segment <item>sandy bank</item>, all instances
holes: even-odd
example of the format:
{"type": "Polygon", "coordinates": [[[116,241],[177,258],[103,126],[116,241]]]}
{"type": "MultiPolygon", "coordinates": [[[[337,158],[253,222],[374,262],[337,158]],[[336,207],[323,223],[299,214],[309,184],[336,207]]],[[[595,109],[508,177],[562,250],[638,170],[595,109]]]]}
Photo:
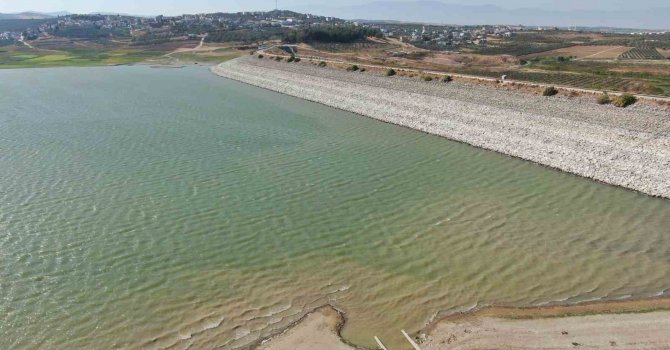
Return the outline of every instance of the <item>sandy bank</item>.
{"type": "Polygon", "coordinates": [[[544,97],[480,86],[457,83],[426,82],[415,79],[383,76],[367,72],[350,72],[318,67],[308,62],[290,63],[246,57],[218,65],[211,70],[218,75],[399,125],[408,127],[524,159],[603,182],[636,190],[652,195],[670,198],[670,117],[666,110],[644,105],[635,105],[626,109],[596,105],[591,98],[544,97]]]}
{"type": "MultiPolygon", "coordinates": [[[[638,300],[530,308],[504,308],[494,307],[482,309],[472,313],[456,314],[435,323],[425,330],[417,339],[422,350],[453,349],[573,349],[578,348],[601,349],[670,349],[670,299],[638,300]]],[[[258,349],[268,350],[311,349],[336,350],[350,350],[355,348],[342,342],[337,333],[344,319],[338,312],[329,307],[324,307],[310,314],[292,328],[262,344],[258,349]]]]}
{"type": "Polygon", "coordinates": [[[571,349],[580,348],[599,349],[603,348],[616,349],[670,349],[670,341],[670,299],[651,299],[647,300],[637,300],[532,308],[486,308],[473,313],[452,316],[434,324],[426,332],[421,345],[422,350],[449,349],[488,349],[495,348],[518,349],[571,349]]]}
{"type": "Polygon", "coordinates": [[[579,348],[600,349],[670,349],[670,312],[664,311],[638,314],[613,314],[572,317],[525,320],[483,317],[457,323],[441,323],[421,345],[422,350],[445,349],[571,349],[579,348]]]}
{"type": "Polygon", "coordinates": [[[260,345],[257,349],[264,350],[311,350],[315,349],[326,350],[349,350],[353,348],[342,342],[339,336],[339,329],[344,321],[340,314],[331,307],[323,307],[309,314],[300,322],[285,332],[260,345]]]}

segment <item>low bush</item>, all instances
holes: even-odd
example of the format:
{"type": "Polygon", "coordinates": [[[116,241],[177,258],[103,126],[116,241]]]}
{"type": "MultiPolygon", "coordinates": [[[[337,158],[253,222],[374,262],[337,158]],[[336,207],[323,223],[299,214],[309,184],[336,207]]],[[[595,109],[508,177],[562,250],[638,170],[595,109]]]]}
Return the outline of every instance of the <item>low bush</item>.
{"type": "Polygon", "coordinates": [[[386,71],[386,76],[392,76],[396,75],[396,71],[395,70],[391,68],[386,71]]]}
{"type": "Polygon", "coordinates": [[[602,105],[611,103],[611,99],[607,93],[603,93],[603,94],[597,97],[596,101],[597,103],[602,105]]]}
{"type": "Polygon", "coordinates": [[[320,61],[318,64],[319,67],[326,67],[326,65],[327,65],[325,61],[320,61]]]}
{"type": "Polygon", "coordinates": [[[295,57],[296,56],[292,55],[287,59],[287,62],[291,62],[295,61],[295,57]]]}
{"type": "Polygon", "coordinates": [[[282,57],[276,56],[275,59],[277,61],[281,61],[284,59],[282,57]]]}
{"type": "Polygon", "coordinates": [[[424,81],[429,82],[433,80],[433,77],[429,76],[424,76],[422,77],[424,81]]]}
{"type": "Polygon", "coordinates": [[[352,65],[352,66],[347,67],[347,71],[358,71],[359,69],[360,68],[356,65],[352,65]]]}
{"type": "Polygon", "coordinates": [[[442,78],[442,82],[446,82],[445,83],[453,81],[453,78],[450,76],[448,75],[442,78]]]}
{"type": "Polygon", "coordinates": [[[545,88],[542,93],[543,96],[554,96],[554,95],[558,94],[558,90],[555,87],[551,86],[546,88],[545,88]]]}
{"type": "Polygon", "coordinates": [[[298,57],[295,57],[294,60],[294,62],[299,62],[302,60],[298,57]]]}
{"type": "Polygon", "coordinates": [[[633,104],[637,102],[637,98],[635,96],[627,94],[626,94],[619,96],[612,100],[612,102],[615,106],[619,107],[624,108],[633,104]]]}
{"type": "Polygon", "coordinates": [[[362,68],[361,67],[360,72],[365,72],[366,70],[366,68],[362,68]]]}
{"type": "Polygon", "coordinates": [[[261,59],[265,57],[261,54],[259,54],[258,57],[258,59],[261,59]]]}

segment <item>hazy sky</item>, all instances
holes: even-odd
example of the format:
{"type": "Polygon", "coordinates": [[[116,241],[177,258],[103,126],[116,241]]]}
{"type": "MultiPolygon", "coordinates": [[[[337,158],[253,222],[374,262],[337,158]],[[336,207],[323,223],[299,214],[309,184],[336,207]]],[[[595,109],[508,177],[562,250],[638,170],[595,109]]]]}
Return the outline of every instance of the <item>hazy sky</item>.
{"type": "MultiPolygon", "coordinates": [[[[270,10],[274,8],[275,0],[125,0],[0,0],[0,12],[8,13],[26,11],[38,11],[45,12],[66,11],[78,13],[103,12],[114,12],[134,14],[153,15],[161,14],[170,15],[189,13],[218,12],[233,12],[249,10],[270,10]]],[[[632,3],[628,0],[508,0],[503,1],[487,0],[442,0],[446,3],[474,4],[492,4],[506,8],[515,8],[524,7],[567,10],[582,9],[625,9],[632,3]]],[[[279,8],[289,9],[293,6],[301,6],[312,4],[337,6],[338,5],[349,5],[375,1],[369,0],[279,0],[279,8]]],[[[668,0],[637,0],[633,2],[637,9],[664,7],[670,7],[668,0]]],[[[404,1],[411,2],[416,0],[383,0],[387,1],[404,1]]]]}

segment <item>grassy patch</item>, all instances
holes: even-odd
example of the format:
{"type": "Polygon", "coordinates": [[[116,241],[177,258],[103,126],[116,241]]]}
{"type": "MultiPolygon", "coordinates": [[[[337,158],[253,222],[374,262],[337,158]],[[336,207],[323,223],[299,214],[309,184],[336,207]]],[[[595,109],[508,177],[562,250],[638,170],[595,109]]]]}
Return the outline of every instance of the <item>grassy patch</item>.
{"type": "Polygon", "coordinates": [[[191,62],[198,62],[215,63],[224,62],[244,55],[244,53],[231,53],[224,55],[212,55],[189,53],[177,53],[172,55],[175,58],[179,60],[191,62]]]}
{"type": "Polygon", "coordinates": [[[31,59],[26,62],[33,63],[53,62],[58,61],[67,61],[73,58],[73,57],[68,55],[62,54],[57,54],[53,55],[49,55],[39,56],[31,59]]]}
{"type": "Polygon", "coordinates": [[[20,54],[13,56],[17,59],[25,60],[40,57],[39,55],[25,54],[20,54]]]}
{"type": "Polygon", "coordinates": [[[131,64],[162,56],[165,52],[158,50],[126,49],[91,49],[85,48],[54,50],[33,50],[26,48],[10,46],[0,50],[0,68],[31,68],[46,67],[69,66],[90,66],[131,64]]]}

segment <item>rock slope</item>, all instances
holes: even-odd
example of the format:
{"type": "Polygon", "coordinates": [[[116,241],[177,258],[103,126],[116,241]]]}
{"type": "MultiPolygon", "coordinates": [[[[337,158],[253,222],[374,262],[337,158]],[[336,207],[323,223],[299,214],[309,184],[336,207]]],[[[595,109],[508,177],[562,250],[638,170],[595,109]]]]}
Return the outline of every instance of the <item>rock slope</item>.
{"type": "Polygon", "coordinates": [[[384,76],[368,72],[351,72],[319,67],[308,62],[290,63],[246,57],[222,63],[211,70],[221,76],[395,124],[411,128],[538,163],[585,177],[639,191],[650,195],[670,198],[670,114],[663,109],[642,105],[635,105],[626,109],[597,105],[592,98],[545,97],[475,85],[457,83],[425,82],[417,79],[384,76]]]}

